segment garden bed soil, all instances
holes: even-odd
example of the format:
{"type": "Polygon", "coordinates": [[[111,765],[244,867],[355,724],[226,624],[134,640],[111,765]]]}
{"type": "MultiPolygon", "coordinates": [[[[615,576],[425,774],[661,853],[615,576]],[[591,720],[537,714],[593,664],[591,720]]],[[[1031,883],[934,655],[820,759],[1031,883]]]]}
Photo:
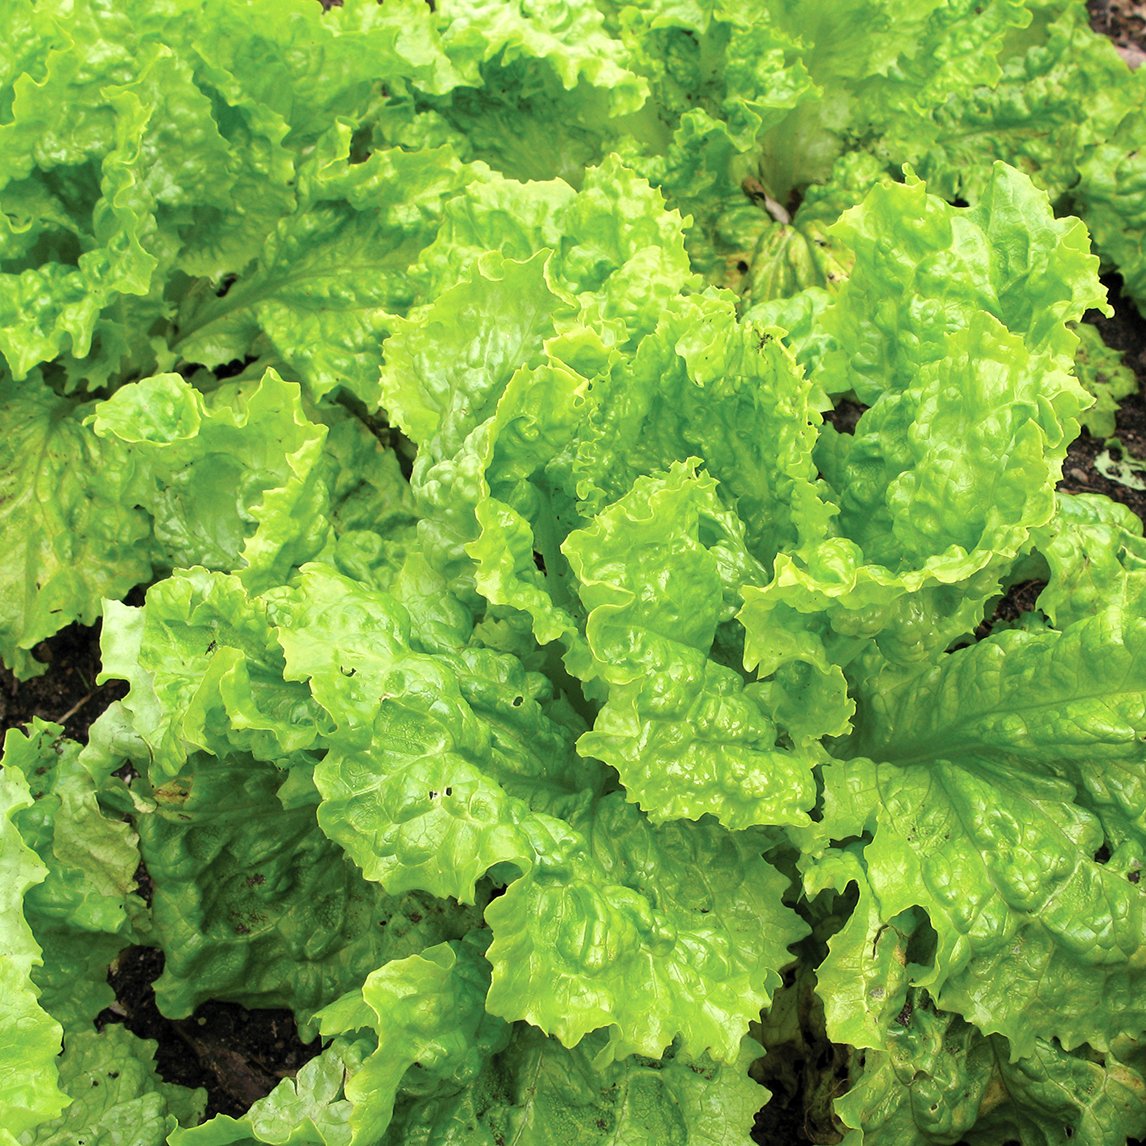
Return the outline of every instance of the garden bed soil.
{"type": "Polygon", "coordinates": [[[1111,38],[1122,55],[1132,67],[1140,66],[1146,59],[1146,3],[1141,0],[1088,0],[1088,9],[1090,13],[1092,27],[1111,38]]]}

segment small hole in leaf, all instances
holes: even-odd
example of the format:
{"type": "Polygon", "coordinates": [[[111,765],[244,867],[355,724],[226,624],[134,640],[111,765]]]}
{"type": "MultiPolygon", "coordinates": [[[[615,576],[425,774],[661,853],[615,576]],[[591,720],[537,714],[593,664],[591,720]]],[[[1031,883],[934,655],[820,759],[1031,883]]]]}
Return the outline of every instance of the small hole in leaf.
{"type": "Polygon", "coordinates": [[[517,708],[521,707],[524,702],[524,697],[520,695],[516,695],[511,702],[513,707],[517,708]]]}
{"type": "Polygon", "coordinates": [[[1094,854],[1094,862],[1100,864],[1104,864],[1108,862],[1111,856],[1111,852],[1108,844],[1104,842],[1102,846],[1094,854]]]}

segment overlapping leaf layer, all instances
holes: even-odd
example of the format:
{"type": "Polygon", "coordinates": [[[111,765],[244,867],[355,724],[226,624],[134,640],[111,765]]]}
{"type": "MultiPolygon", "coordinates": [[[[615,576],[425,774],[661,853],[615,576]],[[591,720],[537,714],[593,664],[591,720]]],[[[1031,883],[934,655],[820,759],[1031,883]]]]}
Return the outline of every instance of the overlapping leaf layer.
{"type": "Polygon", "coordinates": [[[131,1146],[466,1146],[744,1143],[769,1095],[748,1070],[781,1045],[787,999],[813,995],[849,1070],[834,1100],[834,1137],[852,1145],[1118,1143],[1146,1128],[1146,548],[1139,519],[1103,498],[1055,492],[1079,425],[1108,434],[1128,378],[1082,315],[1106,306],[1099,256],[1146,301],[1146,69],[1133,74],[1069,0],[810,0],[804,3],[349,0],[328,10],[311,0],[12,0],[0,13],[0,399],[0,654],[21,677],[42,671],[35,646],[71,622],[103,619],[103,673],[130,686],[80,747],[44,721],[7,735],[0,778],[0,1146],[92,1141],[131,1146]],[[151,1044],[106,1019],[108,966],[131,944],[163,951],[158,1006],[179,1019],[208,999],[289,1008],[324,1049],[241,1117],[203,1118],[204,1095],[162,1081],[151,1044]],[[1036,606],[1008,624],[991,620],[1006,590],[1041,580],[1036,606]]]}

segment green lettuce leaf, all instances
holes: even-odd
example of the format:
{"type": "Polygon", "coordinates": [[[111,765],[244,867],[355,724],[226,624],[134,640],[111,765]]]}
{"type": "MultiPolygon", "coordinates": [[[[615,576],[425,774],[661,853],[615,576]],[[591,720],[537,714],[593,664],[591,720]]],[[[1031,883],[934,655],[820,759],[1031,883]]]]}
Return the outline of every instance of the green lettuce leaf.
{"type": "Polygon", "coordinates": [[[1146,92],[1146,74],[1139,69],[1124,79],[1127,88],[1126,115],[1115,131],[1096,138],[1080,163],[1081,182],[1076,194],[1078,204],[1094,234],[1096,243],[1104,258],[1110,261],[1123,276],[1124,288],[1137,304],[1140,311],[1146,306],[1146,161],[1143,157],[1144,129],[1139,109],[1146,92]]]}
{"type": "Polygon", "coordinates": [[[478,880],[496,864],[511,862],[525,868],[533,862],[533,851],[524,826],[532,807],[557,814],[592,797],[603,781],[593,765],[576,766],[570,731],[548,718],[541,704],[553,686],[542,676],[525,672],[518,660],[486,649],[418,650],[419,620],[390,595],[366,589],[318,565],[307,567],[297,589],[274,594],[272,608],[290,679],[305,680],[333,724],[327,753],[314,772],[320,795],[319,824],[359,865],[368,879],[380,881],[392,894],[416,889],[473,903],[478,880]]]}
{"type": "Polygon", "coordinates": [[[766,1006],[789,959],[788,946],[806,933],[806,925],[781,900],[788,880],[761,857],[767,840],[750,832],[730,833],[710,821],[653,826],[617,793],[603,798],[569,825],[548,822],[536,865],[485,909],[494,938],[487,955],[495,970],[487,1008],[509,1019],[523,1018],[570,1046],[598,1027],[610,1027],[601,1062],[633,1053],[657,1056],[679,1034],[690,1052],[708,1051],[716,1061],[733,1062],[750,1019],[766,1006]],[[657,1009],[647,1006],[649,997],[664,1001],[657,1009]]]}
{"type": "Polygon", "coordinates": [[[849,1145],[927,1146],[959,1139],[971,1146],[989,1146],[1002,1141],[1018,1141],[1024,1146],[1044,1146],[1066,1140],[1091,1146],[1118,1146],[1146,1129],[1146,1083],[1140,1067],[1120,1061],[1116,1055],[1082,1051],[1070,1054],[1054,1043],[1039,1040],[1030,1056],[1013,1062],[1004,1039],[985,1037],[957,1016],[937,1011],[925,992],[915,992],[888,1031],[885,1050],[867,1051],[854,1071],[850,1091],[836,1102],[836,1111],[849,1131],[842,1141],[849,1145]]]}
{"type": "Polygon", "coordinates": [[[114,998],[106,979],[106,969],[117,954],[137,936],[137,923],[146,928],[144,903],[134,892],[140,856],[136,832],[111,809],[100,807],[101,786],[79,758],[80,745],[62,738],[62,727],[35,719],[25,732],[12,729],[5,740],[4,767],[21,771],[28,781],[34,805],[15,814],[14,823],[48,870],[44,881],[29,889],[25,897],[25,914],[44,952],[42,965],[32,975],[41,992],[41,1003],[68,1033],[85,1029],[114,998]]]}
{"type": "MultiPolygon", "coordinates": [[[[957,1011],[984,1032],[1005,1034],[1018,1057],[1031,1054],[1035,1038],[1056,1039],[1068,1050],[1085,1043],[1102,1050],[1141,1021],[1139,972],[1126,955],[1137,948],[1143,906],[1136,882],[1144,851],[1138,766],[1143,684],[1140,627],[1110,611],[1072,623],[1059,632],[1006,631],[952,655],[927,673],[880,681],[879,696],[863,703],[853,749],[874,757],[832,766],[825,774],[830,800],[823,829],[836,838],[871,831],[862,858],[878,910],[846,940],[848,948],[867,943],[903,911],[922,906],[935,933],[934,950],[911,980],[927,988],[942,1008],[957,1011]]],[[[832,955],[847,959],[842,938],[832,955]]]]}
{"type": "Polygon", "coordinates": [[[59,1118],[48,1121],[20,1139],[21,1146],[74,1146],[78,1141],[97,1142],[109,1146],[162,1146],[177,1127],[200,1121],[206,1104],[206,1092],[167,1083],[158,1075],[154,1063],[155,1041],[140,1039],[119,1024],[110,1024],[100,1031],[88,1030],[69,1035],[60,1063],[61,1083],[73,1101],[59,1118]]]}
{"type": "MultiPolygon", "coordinates": [[[[35,366],[59,358],[72,383],[94,389],[147,356],[146,340],[138,335],[163,316],[162,283],[179,245],[168,229],[192,201],[205,199],[220,212],[228,201],[226,184],[212,178],[214,165],[225,166],[227,143],[214,124],[209,98],[195,85],[189,63],[153,35],[136,38],[123,14],[87,4],[74,7],[52,3],[37,8],[40,81],[26,75],[14,78],[11,88],[12,118],[0,128],[0,143],[7,157],[3,192],[19,211],[0,277],[0,349],[14,378],[23,380],[35,366]]],[[[185,5],[167,3],[165,15],[185,5]]]]}
{"type": "Polygon", "coordinates": [[[0,564],[0,656],[22,679],[45,670],[30,652],[37,643],[74,621],[89,624],[99,616],[101,598],[120,598],[134,585],[150,578],[149,521],[130,499],[130,462],[124,450],[100,441],[83,422],[91,407],[58,396],[33,378],[26,386],[0,381],[0,408],[8,429],[0,446],[0,527],[6,542],[0,564]]]}
{"type": "Polygon", "coordinates": [[[634,1146],[653,1141],[679,1146],[749,1143],[753,1115],[767,1093],[748,1078],[747,1068],[758,1049],[747,1039],[735,1065],[719,1065],[705,1056],[693,1058],[674,1048],[658,1060],[633,1056],[604,1068],[598,1067],[595,1042],[570,1050],[528,1028],[518,1028],[514,1041],[471,1086],[458,1094],[400,1104],[391,1133],[396,1146],[424,1142],[439,1146],[496,1146],[497,1141],[564,1141],[580,1146],[634,1146]]]}
{"type": "MultiPolygon", "coordinates": [[[[793,192],[825,179],[842,150],[871,141],[878,147],[902,122],[907,129],[950,100],[963,100],[979,85],[996,84],[1001,73],[999,57],[1007,40],[1031,20],[1024,0],[996,0],[975,5],[969,0],[929,0],[922,4],[908,4],[900,0],[847,0],[843,3],[815,1],[795,7],[778,3],[769,4],[779,26],[800,44],[800,57],[815,86],[812,95],[764,137],[758,162],[762,185],[782,204],[793,192]]],[[[890,159],[895,165],[914,158],[913,152],[892,152],[890,159]]]]}
{"type": "Polygon", "coordinates": [[[47,870],[30,847],[24,843],[13,817],[33,803],[23,771],[5,764],[0,772],[0,859],[4,867],[3,896],[4,959],[0,963],[3,989],[0,1016],[0,1111],[4,1115],[0,1131],[0,1142],[12,1146],[18,1141],[17,1136],[55,1117],[68,1105],[69,1097],[60,1089],[56,1058],[60,1051],[61,1026],[42,1009],[32,975],[42,961],[41,949],[24,917],[24,896],[47,876],[47,870]]]}
{"type": "Polygon", "coordinates": [[[523,673],[517,661],[491,650],[421,653],[413,650],[417,628],[398,604],[314,566],[305,569],[299,591],[276,594],[273,605],[290,676],[307,677],[315,696],[335,721],[330,750],[314,773],[320,793],[319,824],[375,880],[393,894],[415,888],[472,902],[483,875],[522,873],[486,911],[496,939],[488,954],[496,969],[490,1008],[509,1019],[527,1018],[570,1045],[599,1026],[617,1024],[615,1053],[658,1053],[681,1031],[697,1050],[712,1046],[723,1059],[733,1054],[750,1016],[765,1000],[802,927],[779,901],[785,882],[743,839],[706,824],[656,830],[617,795],[592,804],[605,779],[591,761],[576,762],[571,731],[547,716],[545,678],[523,673]],[[691,908],[679,911],[692,868],[680,865],[690,849],[700,849],[694,862],[723,872],[755,868],[754,893],[739,900],[714,894],[691,908]],[[690,983],[676,1010],[659,1016],[632,1007],[644,984],[690,983]],[[718,996],[701,971],[703,950],[718,951],[726,986],[718,996]],[[774,941],[766,948],[743,947],[739,936],[758,933],[766,921],[774,941]],[[594,941],[609,935],[610,982],[604,980],[594,941]],[[566,901],[581,904],[563,929],[553,930],[566,901]]]}
{"type": "Polygon", "coordinates": [[[268,370],[256,384],[225,383],[206,399],[177,374],[162,374],[125,386],[96,407],[90,423],[98,437],[124,443],[130,460],[130,496],[153,517],[157,556],[169,567],[198,565],[240,573],[247,584],[257,589],[283,581],[291,568],[315,556],[326,544],[328,527],[323,515],[329,497],[321,459],[326,430],[306,417],[298,387],[268,370]]]}
{"type": "Polygon", "coordinates": [[[572,91],[582,84],[605,91],[615,112],[633,111],[645,101],[646,84],[616,62],[616,44],[608,34],[603,13],[591,4],[571,4],[564,0],[546,0],[536,5],[487,3],[460,5],[449,0],[438,10],[436,23],[442,31],[442,43],[451,61],[473,86],[481,86],[483,65],[492,64],[498,69],[511,70],[517,62],[540,63],[553,72],[566,90],[572,91]]]}
{"type": "Polygon", "coordinates": [[[816,796],[811,771],[817,755],[783,747],[777,717],[788,716],[801,748],[817,735],[846,732],[849,707],[842,673],[824,682],[820,720],[810,728],[777,681],[771,690],[747,685],[737,671],[709,659],[719,622],[728,620],[739,599],[725,603],[722,565],[764,581],[768,575],[745,554],[739,521],[720,504],[714,480],[678,463],[662,478],[639,479],[627,495],[597,516],[591,528],[571,534],[563,546],[579,582],[579,592],[588,615],[586,630],[596,672],[609,684],[608,701],[577,746],[585,756],[595,756],[616,768],[629,796],[657,821],[711,814],[732,829],[758,824],[802,824],[816,796]]]}
{"type": "Polygon", "coordinates": [[[409,1072],[414,1076],[405,1084],[411,1091],[423,1093],[463,1087],[479,1076],[488,1059],[508,1045],[511,1033],[509,1025],[485,1012],[484,1001],[490,973],[481,953],[486,941],[477,932],[460,945],[441,944],[404,959],[389,962],[370,975],[362,986],[362,1000],[372,1013],[370,1023],[378,1033],[378,1046],[344,1087],[346,1096],[354,1108],[349,1120],[353,1142],[370,1142],[380,1140],[391,1123],[398,1092],[409,1072]]]}
{"type": "Polygon", "coordinates": [[[663,190],[670,204],[690,219],[686,232],[692,265],[717,285],[735,286],[742,273],[740,267],[772,219],[748,190],[758,185],[759,153],[770,131],[794,117],[817,93],[796,39],[767,5],[758,5],[749,11],[738,5],[658,3],[628,8],[622,27],[623,38],[651,82],[652,98],[643,113],[627,124],[623,150],[637,168],[663,190]]]}
{"type": "Polygon", "coordinates": [[[1076,330],[1080,340],[1076,353],[1074,368],[1080,383],[1095,399],[1095,403],[1081,418],[1082,424],[1093,437],[1112,438],[1116,430],[1115,419],[1121,400],[1137,392],[1138,384],[1135,374],[1124,362],[1122,352],[1107,345],[1096,327],[1088,323],[1080,323],[1076,330]]]}
{"type": "Polygon", "coordinates": [[[319,142],[298,175],[298,205],[267,236],[255,262],[224,294],[204,289],[188,293],[177,314],[171,347],[175,360],[215,367],[252,355],[275,364],[302,383],[311,396],[320,397],[342,385],[372,407],[377,406],[381,341],[416,298],[409,273],[422,248],[433,238],[443,200],[459,191],[469,176],[449,149],[406,152],[395,148],[377,151],[362,163],[349,162],[353,131],[349,122],[337,122],[319,142]]]}
{"type": "Polygon", "coordinates": [[[417,893],[396,899],[361,879],[357,870],[319,830],[314,817],[318,796],[309,780],[285,783],[276,768],[236,755],[222,762],[193,757],[190,770],[151,791],[148,812],[138,817],[142,856],[154,886],[152,940],[165,950],[165,969],[155,985],[158,1002],[166,1015],[183,1018],[205,999],[230,999],[251,1007],[290,1006],[305,1024],[321,1006],[361,983],[367,974],[385,961],[469,929],[476,913],[417,893]]]}
{"type": "Polygon", "coordinates": [[[1091,31],[1085,10],[1076,4],[1053,3],[989,5],[987,19],[962,19],[963,35],[972,35],[994,16],[996,30],[980,59],[990,62],[991,75],[979,63],[976,75],[964,72],[959,93],[948,88],[925,57],[917,56],[885,89],[876,118],[879,151],[894,161],[909,161],[945,197],[977,201],[990,175],[990,164],[999,157],[1027,174],[1056,200],[1077,183],[1079,162],[1092,142],[1106,140],[1133,103],[1129,73],[1108,38],[1091,31]],[[1077,114],[1079,105],[1087,107],[1084,117],[1077,114]]]}
{"type": "MultiPolygon", "coordinates": [[[[364,172],[347,171],[341,193],[311,193],[307,181],[342,177],[330,146],[317,143],[337,116],[349,117],[331,136],[348,143],[350,127],[376,103],[379,68],[396,91],[413,81],[429,92],[445,92],[460,82],[424,9],[412,0],[377,9],[363,3],[323,20],[309,4],[259,2],[241,14],[226,4],[163,0],[141,15],[103,4],[51,2],[37,6],[34,30],[21,37],[20,69],[3,77],[3,105],[12,110],[0,127],[7,164],[0,189],[11,206],[0,249],[0,349],[16,379],[54,359],[71,385],[90,389],[171,366],[168,335],[176,353],[208,355],[224,347],[224,331],[231,330],[229,360],[255,351],[250,339],[263,333],[294,371],[323,392],[339,381],[334,372],[361,366],[379,319],[379,304],[394,295],[393,275],[336,290],[329,263],[335,245],[396,232],[372,225],[352,203],[385,160],[364,172]],[[257,256],[263,265],[285,257],[310,259],[304,284],[275,284],[248,267],[257,256]],[[336,317],[324,323],[312,305],[319,292],[336,317]],[[308,345],[305,338],[340,326],[342,335],[308,345]],[[237,274],[242,280],[235,300],[219,297],[237,274]],[[243,326],[232,315],[239,304],[256,311],[243,326]]],[[[392,265],[374,242],[381,269],[392,265]]],[[[422,166],[424,156],[413,156],[406,171],[422,166]]],[[[391,242],[401,273],[401,242],[391,242]]]]}
{"type": "Polygon", "coordinates": [[[284,681],[285,665],[263,602],[250,596],[238,577],[196,567],[179,571],[150,588],[143,608],[108,602],[102,636],[103,676],[127,680],[132,687],[121,705],[130,722],[135,743],[128,753],[156,786],[182,772],[191,756],[199,751],[222,758],[236,751],[285,766],[294,761],[311,762],[305,751],[315,744],[321,715],[304,687],[284,681]]]}
{"type": "Polygon", "coordinates": [[[485,940],[476,932],[461,943],[444,944],[387,964],[369,977],[361,993],[348,996],[323,1012],[324,1031],[340,1033],[321,1055],[255,1105],[242,1120],[218,1117],[201,1127],[172,1135],[172,1146],[224,1146],[229,1143],[310,1143],[339,1146],[373,1143],[496,1146],[497,1142],[566,1140],[584,1146],[662,1142],[673,1145],[747,1142],[754,1113],[767,1092],[749,1079],[747,1067],[759,1048],[746,1038],[733,1065],[718,1065],[706,1056],[692,1057],[674,1045],[659,1060],[636,1056],[601,1066],[602,1037],[593,1036],[571,1051],[526,1025],[510,1026],[485,1013],[482,1006],[490,971],[481,954],[485,940]]]}
{"type": "Polygon", "coordinates": [[[814,456],[840,509],[827,538],[778,555],[771,584],[745,590],[742,616],[751,648],[781,631],[785,642],[846,666],[873,636],[883,655],[900,664],[920,664],[972,631],[1033,529],[1050,521],[1063,457],[1089,399],[1069,372],[1079,340],[1070,328],[1088,306],[1103,303],[1081,223],[1052,218],[1046,198],[1021,174],[999,165],[977,208],[951,208],[916,184],[878,186],[832,228],[852,247],[856,264],[846,283],[818,314],[835,347],[818,355],[820,383],[828,393],[852,395],[867,406],[851,435],[825,425],[814,456]]]}

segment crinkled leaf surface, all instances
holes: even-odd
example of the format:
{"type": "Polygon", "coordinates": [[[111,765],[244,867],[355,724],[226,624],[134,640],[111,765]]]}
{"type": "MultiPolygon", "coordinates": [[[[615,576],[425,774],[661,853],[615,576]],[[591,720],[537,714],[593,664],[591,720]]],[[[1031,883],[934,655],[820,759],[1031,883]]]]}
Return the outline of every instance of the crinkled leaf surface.
{"type": "Polygon", "coordinates": [[[314,772],[321,799],[318,823],[362,867],[364,874],[394,893],[415,888],[473,903],[477,881],[494,865],[507,862],[528,867],[534,856],[524,825],[536,809],[556,812],[583,803],[601,783],[593,764],[577,766],[568,729],[549,719],[540,702],[551,690],[545,678],[525,672],[518,660],[486,649],[418,650],[419,620],[388,594],[369,591],[319,564],[305,569],[298,590],[276,594],[272,606],[290,677],[308,680],[315,698],[334,722],[330,750],[314,772]]]}
{"type": "Polygon", "coordinates": [[[748,1142],[748,1131],[764,1091],[748,1078],[747,1067],[760,1048],[746,1038],[733,1065],[718,1065],[706,1056],[691,1057],[674,1044],[661,1059],[634,1057],[601,1065],[602,1036],[594,1036],[572,1050],[524,1025],[511,1026],[483,1012],[490,971],[480,953],[485,941],[479,931],[460,943],[441,945],[390,963],[368,978],[361,994],[346,997],[323,1013],[324,1030],[343,1032],[293,1080],[285,1081],[240,1120],[218,1117],[203,1127],[172,1136],[173,1146],[223,1146],[228,1143],[320,1143],[329,1146],[374,1142],[468,1146],[475,1143],[567,1141],[588,1146],[658,1142],[675,1144],[748,1142]]]}
{"type": "Polygon", "coordinates": [[[405,152],[398,149],[379,151],[362,164],[349,164],[350,127],[339,123],[319,143],[307,166],[299,173],[300,203],[269,234],[253,268],[223,295],[189,295],[178,317],[173,349],[184,360],[215,367],[254,352],[271,355],[316,398],[342,385],[372,405],[377,402],[378,345],[414,298],[408,274],[420,251],[432,238],[442,201],[461,187],[467,177],[454,155],[446,149],[405,152]]]}
{"type": "Polygon", "coordinates": [[[144,770],[156,786],[181,772],[192,754],[201,751],[221,758],[234,751],[249,752],[258,759],[283,762],[289,753],[302,753],[314,744],[320,715],[304,688],[283,681],[284,664],[262,601],[251,597],[238,577],[195,567],[178,573],[152,587],[143,608],[109,604],[102,641],[104,674],[129,681],[132,688],[123,704],[130,717],[144,770]]]}
{"type": "Polygon", "coordinates": [[[36,378],[23,385],[0,380],[0,405],[7,429],[0,444],[0,525],[7,540],[0,563],[0,656],[21,678],[44,671],[30,651],[38,642],[74,621],[90,623],[97,618],[102,597],[118,598],[151,574],[148,518],[129,498],[128,461],[123,450],[101,442],[83,422],[90,407],[55,395],[36,378]]]}
{"type": "MultiPolygon", "coordinates": [[[[639,479],[627,495],[597,516],[592,528],[572,534],[565,544],[588,616],[586,630],[597,672],[609,683],[609,697],[592,730],[579,740],[579,750],[616,767],[631,798],[658,820],[713,815],[729,827],[803,823],[814,798],[811,767],[816,757],[783,749],[776,715],[783,698],[746,686],[739,672],[709,660],[718,623],[728,618],[720,565],[746,565],[749,575],[767,576],[744,551],[737,521],[721,506],[714,481],[678,464],[662,478],[639,479]]],[[[826,712],[821,733],[846,730],[846,703],[841,675],[835,726],[826,712]]]]}
{"type": "Polygon", "coordinates": [[[1045,541],[1055,560],[1047,603],[1061,629],[1005,631],[951,655],[926,673],[877,675],[862,703],[851,748],[862,755],[827,770],[826,831],[837,839],[869,829],[873,838],[863,849],[866,877],[878,902],[880,927],[911,906],[923,907],[937,938],[930,969],[917,976],[944,1009],[956,1010],[986,1033],[1004,1033],[1019,1056],[1029,1054],[1036,1038],[1056,1039],[1068,1050],[1087,1043],[1102,1050],[1137,1029],[1140,988],[1135,960],[1142,924],[1143,800],[1139,760],[1146,685],[1140,615],[1141,559],[1134,539],[1094,521],[1061,529],[1074,543],[1045,541]],[[1080,572],[1084,593],[1090,552],[1104,565],[1115,589],[1110,606],[1078,616],[1052,606],[1080,572]],[[1123,611],[1118,604],[1124,594],[1135,604],[1123,611]]]}
{"type": "Polygon", "coordinates": [[[60,1118],[41,1124],[33,1134],[21,1138],[22,1146],[72,1146],[82,1140],[114,1146],[163,1146],[171,1132],[181,1125],[191,1125],[202,1119],[207,1093],[164,1082],[157,1072],[154,1063],[155,1041],[140,1039],[116,1022],[100,1031],[88,1030],[70,1035],[60,1062],[61,1083],[73,1100],[60,1118]]]}
{"type": "Polygon", "coordinates": [[[34,720],[26,733],[14,729],[5,740],[5,768],[20,770],[28,781],[34,804],[14,817],[20,832],[47,868],[46,878],[26,893],[26,916],[44,952],[43,966],[32,972],[44,1005],[69,1034],[84,1029],[115,998],[105,979],[108,963],[135,938],[135,925],[146,908],[134,892],[140,856],[137,837],[131,826],[100,806],[97,779],[79,761],[79,745],[62,738],[60,726],[34,720]]]}
{"type": "Polygon", "coordinates": [[[789,958],[788,947],[805,933],[807,927],[781,900],[787,879],[760,857],[764,840],[749,833],[729,833],[712,823],[653,825],[616,794],[599,801],[569,827],[546,824],[549,834],[536,866],[490,905],[485,914],[495,936],[487,956],[495,968],[488,1008],[508,1018],[524,1018],[571,1046],[600,1025],[611,1028],[605,1055],[658,1054],[678,1033],[692,1052],[709,1051],[718,1061],[733,1062],[749,1017],[767,1003],[789,958]],[[649,998],[664,1001],[650,1009],[649,998]]]}
{"type": "Polygon", "coordinates": [[[1103,298],[1079,209],[1132,295],[1141,292],[1141,83],[1066,0],[809,0],[805,3],[476,3],[159,0],[136,12],[115,0],[17,0],[0,14],[0,357],[9,433],[0,457],[2,653],[24,675],[39,639],[105,608],[105,671],[131,683],[82,754],[40,728],[13,745],[5,851],[14,868],[9,1005],[31,1033],[14,1060],[17,1135],[61,1114],[51,1061],[63,1022],[65,1090],[95,1080],[87,1059],[131,1057],[129,1093],[90,1087],[44,1135],[90,1136],[128,1120],[158,1140],[192,1105],[155,1085],[146,1051],[120,1032],[71,1038],[99,1001],[107,960],[134,927],[168,958],[159,996],[177,1014],[210,997],[289,1004],[312,1030],[319,1008],[333,1042],[244,1117],[171,1133],[190,1142],[741,1142],[765,1093],[748,1080],[746,1031],[792,965],[821,991],[830,1037],[855,1051],[839,1112],[854,1141],[1114,1141],[1141,1130],[1141,640],[1143,545],[1139,523],[1099,499],[1054,494],[1065,451],[1081,420],[1108,426],[1118,381],[1074,327],[1103,298]],[[135,841],[120,816],[137,825],[155,890],[153,930],[130,895],[135,841]],[[1047,588],[1016,620],[992,615],[1002,591],[1042,579],[1047,588]],[[114,602],[158,573],[141,609],[114,602]]]}
{"type": "Polygon", "coordinates": [[[329,526],[324,515],[329,496],[321,460],[326,428],[311,422],[302,406],[299,389],[269,369],[256,384],[225,384],[206,399],[177,374],[162,374],[126,386],[96,407],[90,423],[99,438],[122,443],[130,459],[131,496],[153,517],[157,556],[169,567],[200,566],[238,572],[256,589],[283,581],[291,568],[318,554],[328,538],[329,526]]]}
{"type": "Polygon", "coordinates": [[[1083,1050],[1070,1055],[1053,1042],[1037,1041],[1030,1056],[1012,1062],[1005,1039],[985,1037],[957,1016],[937,1011],[924,992],[913,993],[897,1022],[888,1028],[885,1050],[869,1051],[847,1094],[836,1103],[843,1124],[853,1128],[842,1140],[850,1146],[901,1143],[914,1146],[951,1141],[956,1136],[973,1146],[1016,1140],[1026,1146],[1045,1146],[1065,1140],[1094,1146],[1117,1146],[1146,1128],[1146,1084],[1140,1066],[1121,1062],[1115,1054],[1099,1055],[1083,1050]]]}
{"type": "Polygon", "coordinates": [[[60,1090],[55,1059],[59,1052],[61,1028],[39,1005],[39,992],[32,980],[33,969],[42,963],[41,951],[24,916],[24,898],[28,890],[43,880],[48,871],[24,841],[12,818],[33,803],[26,780],[19,768],[4,766],[0,773],[0,862],[3,866],[3,913],[3,955],[0,970],[3,981],[3,1003],[0,1007],[0,1109],[4,1117],[5,1146],[16,1141],[15,1136],[57,1116],[68,1103],[68,1096],[60,1090]]]}
{"type": "Polygon", "coordinates": [[[358,985],[369,972],[389,959],[466,930],[477,913],[419,894],[394,899],[363,880],[348,859],[320,832],[314,818],[317,793],[289,789],[276,769],[238,754],[221,762],[193,758],[189,771],[162,784],[153,791],[154,811],[141,819],[141,853],[153,883],[153,938],[165,950],[165,970],[156,983],[156,996],[165,1013],[181,1018],[206,999],[230,999],[251,1007],[289,1006],[304,1020],[330,1000],[358,985]]]}

